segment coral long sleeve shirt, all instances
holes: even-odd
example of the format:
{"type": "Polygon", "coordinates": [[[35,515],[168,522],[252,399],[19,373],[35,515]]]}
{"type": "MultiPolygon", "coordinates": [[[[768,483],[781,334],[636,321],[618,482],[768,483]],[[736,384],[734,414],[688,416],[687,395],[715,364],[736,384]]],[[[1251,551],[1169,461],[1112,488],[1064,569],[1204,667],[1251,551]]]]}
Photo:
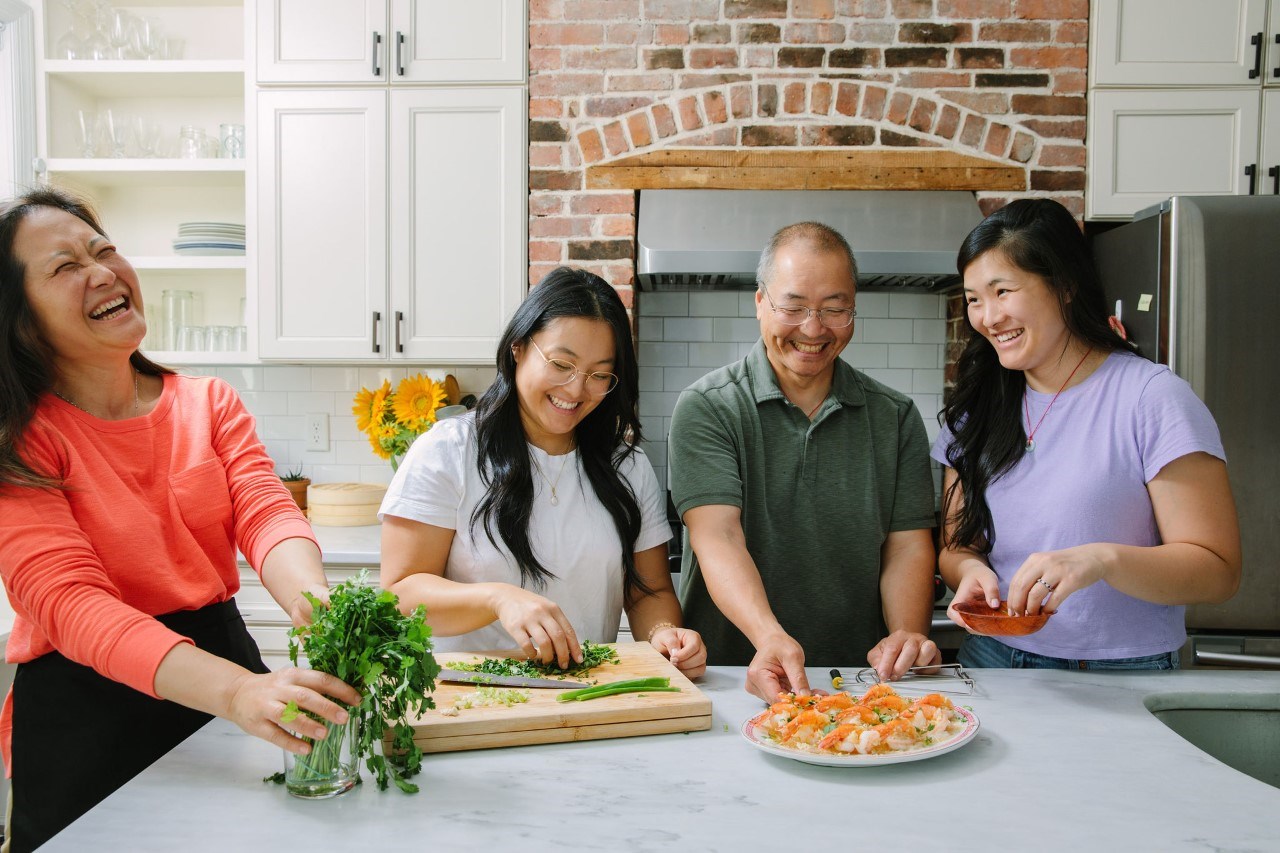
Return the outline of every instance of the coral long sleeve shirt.
{"type": "MultiPolygon", "coordinates": [[[[165,376],[162,395],[153,410],[144,416],[117,421],[100,420],[49,394],[42,398],[24,436],[22,452],[36,470],[64,477],[65,490],[0,487],[0,571],[16,617],[5,655],[9,663],[24,663],[54,650],[110,678],[154,697],[154,678],[161,661],[176,644],[189,641],[152,617],[226,601],[238,591],[236,544],[257,572],[271,548],[287,538],[315,539],[309,525],[281,483],[256,433],[253,419],[231,387],[218,378],[165,376]]],[[[12,733],[12,691],[0,712],[0,748],[8,768],[12,733]]]]}

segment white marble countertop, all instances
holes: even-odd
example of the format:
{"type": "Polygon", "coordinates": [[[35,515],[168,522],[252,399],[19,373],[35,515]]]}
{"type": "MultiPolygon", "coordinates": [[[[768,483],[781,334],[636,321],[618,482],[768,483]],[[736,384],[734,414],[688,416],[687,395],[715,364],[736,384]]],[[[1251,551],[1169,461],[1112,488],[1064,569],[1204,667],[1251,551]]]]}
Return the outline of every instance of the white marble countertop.
{"type": "Polygon", "coordinates": [[[353,527],[339,527],[311,525],[321,549],[324,565],[366,567],[376,571],[380,564],[380,525],[353,527]]]}
{"type": "MultiPolygon", "coordinates": [[[[1186,742],[1145,710],[1143,699],[1152,694],[1183,692],[1280,694],[1280,673],[1241,672],[1111,673],[979,670],[977,694],[958,700],[973,709],[982,723],[978,736],[960,749],[928,760],[877,767],[822,768],[764,754],[741,739],[739,725],[763,706],[742,690],[743,668],[714,668],[698,685],[713,698],[714,724],[705,732],[428,755],[414,796],[378,791],[369,781],[336,800],[305,802],[260,779],[282,767],[281,751],[217,719],[59,835],[42,850],[438,850],[774,851],[832,845],[891,850],[1044,850],[1275,851],[1280,848],[1280,790],[1231,769],[1186,742]]],[[[825,667],[808,672],[814,684],[823,683],[825,667]]]]}

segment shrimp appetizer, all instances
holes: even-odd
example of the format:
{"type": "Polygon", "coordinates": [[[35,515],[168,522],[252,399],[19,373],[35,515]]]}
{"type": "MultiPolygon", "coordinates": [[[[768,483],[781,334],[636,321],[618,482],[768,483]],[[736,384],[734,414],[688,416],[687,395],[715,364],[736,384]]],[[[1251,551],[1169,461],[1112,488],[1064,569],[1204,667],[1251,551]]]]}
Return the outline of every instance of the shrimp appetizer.
{"type": "Polygon", "coordinates": [[[946,697],[936,693],[912,699],[901,696],[891,686],[878,684],[859,697],[843,692],[825,696],[779,694],[776,702],[751,721],[759,734],[780,745],[810,753],[853,754],[869,755],[911,751],[940,744],[958,735],[965,727],[966,719],[946,697]]]}

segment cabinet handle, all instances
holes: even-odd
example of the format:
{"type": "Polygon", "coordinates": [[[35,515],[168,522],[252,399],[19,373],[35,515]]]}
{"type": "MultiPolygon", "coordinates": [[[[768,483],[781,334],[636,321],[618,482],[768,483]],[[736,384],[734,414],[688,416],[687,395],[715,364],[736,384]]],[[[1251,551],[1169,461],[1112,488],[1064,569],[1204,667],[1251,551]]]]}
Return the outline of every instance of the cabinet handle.
{"type": "Polygon", "coordinates": [[[1261,75],[1263,44],[1263,33],[1260,32],[1251,37],[1250,44],[1254,46],[1255,50],[1255,58],[1254,67],[1249,71],[1248,75],[1249,79],[1256,79],[1261,75]]]}
{"type": "MultiPolygon", "coordinates": [[[[1280,64],[1277,67],[1273,69],[1273,77],[1280,78],[1280,64]]],[[[1280,45],[1280,32],[1275,34],[1274,40],[1277,45],[1280,45]]]]}
{"type": "Polygon", "coordinates": [[[398,76],[405,77],[405,73],[402,55],[405,42],[405,37],[401,31],[396,31],[396,66],[398,76]]]}
{"type": "Polygon", "coordinates": [[[1249,178],[1248,191],[1248,195],[1255,195],[1258,172],[1257,164],[1250,164],[1244,168],[1244,174],[1249,178]]]}
{"type": "Polygon", "coordinates": [[[398,310],[395,314],[395,350],[398,354],[403,352],[403,346],[401,340],[401,329],[404,313],[398,310]]]}
{"type": "Polygon", "coordinates": [[[372,344],[372,352],[376,353],[380,353],[380,346],[378,342],[378,327],[381,317],[381,313],[375,310],[372,314],[372,328],[371,332],[372,344]]]}
{"type": "Polygon", "coordinates": [[[1280,165],[1272,166],[1268,171],[1268,176],[1272,178],[1274,182],[1273,195],[1280,195],[1280,165]]]}
{"type": "Polygon", "coordinates": [[[372,73],[374,77],[381,77],[381,72],[379,62],[380,45],[382,41],[382,35],[375,31],[372,34],[372,73]]]}

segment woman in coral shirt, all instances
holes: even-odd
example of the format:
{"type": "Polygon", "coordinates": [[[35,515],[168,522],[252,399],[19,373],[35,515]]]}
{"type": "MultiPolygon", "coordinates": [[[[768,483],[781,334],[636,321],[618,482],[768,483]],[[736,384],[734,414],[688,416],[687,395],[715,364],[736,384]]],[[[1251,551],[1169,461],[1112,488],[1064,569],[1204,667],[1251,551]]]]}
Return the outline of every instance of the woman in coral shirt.
{"type": "Polygon", "coordinates": [[[236,545],[296,624],[310,618],[302,591],[327,594],[318,546],[255,435],[253,420],[230,387],[218,379],[182,377],[151,362],[137,350],[146,331],[139,280],[85,204],[57,190],[33,191],[0,208],[0,573],[17,616],[6,655],[19,668],[0,717],[0,744],[12,782],[7,836],[15,852],[38,846],[216,715],[297,754],[308,750],[299,736],[323,737],[325,726],[300,714],[287,732],[278,721],[288,701],[335,722],[347,712],[329,698],[357,703],[357,692],[331,676],[298,668],[269,674],[231,598],[237,591],[236,545]]]}

